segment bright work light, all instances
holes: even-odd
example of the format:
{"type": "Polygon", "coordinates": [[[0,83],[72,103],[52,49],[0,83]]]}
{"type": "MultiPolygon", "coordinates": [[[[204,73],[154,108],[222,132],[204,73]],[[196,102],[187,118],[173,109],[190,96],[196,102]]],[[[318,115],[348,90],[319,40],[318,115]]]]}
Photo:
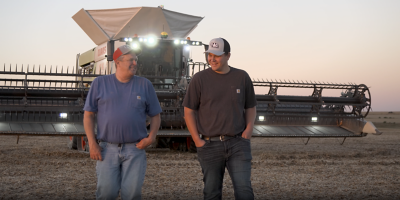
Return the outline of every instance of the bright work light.
{"type": "Polygon", "coordinates": [[[67,118],[67,113],[60,113],[59,117],[60,115],[60,118],[65,119],[67,118]]]}
{"type": "Polygon", "coordinates": [[[140,47],[139,44],[138,45],[135,41],[134,43],[131,43],[131,47],[134,49],[138,49],[140,47]]]}
{"type": "Polygon", "coordinates": [[[148,41],[150,44],[153,44],[155,40],[153,39],[155,38],[149,38],[148,41]]]}
{"type": "Polygon", "coordinates": [[[311,120],[311,122],[317,122],[318,120],[318,118],[316,117],[312,117],[311,120]]]}

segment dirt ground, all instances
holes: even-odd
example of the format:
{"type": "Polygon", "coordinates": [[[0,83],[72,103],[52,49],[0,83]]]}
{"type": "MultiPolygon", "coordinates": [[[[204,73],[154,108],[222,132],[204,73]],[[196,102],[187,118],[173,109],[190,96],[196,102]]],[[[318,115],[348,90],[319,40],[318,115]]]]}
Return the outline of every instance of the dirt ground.
{"type": "MultiPolygon", "coordinates": [[[[308,144],[304,146],[304,139],[298,138],[252,138],[252,183],[256,199],[400,199],[400,128],[380,128],[383,134],[378,136],[372,135],[361,138],[348,138],[342,146],[341,139],[332,138],[322,139],[311,139],[308,144]]],[[[66,137],[35,137],[21,136],[18,145],[16,136],[0,136],[0,200],[11,199],[95,199],[96,182],[95,167],[95,161],[91,160],[89,154],[67,149],[66,137]]],[[[143,199],[202,199],[202,190],[203,186],[201,170],[195,153],[184,153],[176,151],[147,149],[148,166],[143,191],[143,199]]],[[[223,199],[234,199],[232,185],[229,177],[226,173],[224,184],[223,199]]]]}
{"type": "Polygon", "coordinates": [[[375,125],[391,127],[389,126],[397,126],[397,128],[400,124],[400,112],[371,112],[367,115],[366,119],[367,121],[371,121],[374,122],[375,125]]]}

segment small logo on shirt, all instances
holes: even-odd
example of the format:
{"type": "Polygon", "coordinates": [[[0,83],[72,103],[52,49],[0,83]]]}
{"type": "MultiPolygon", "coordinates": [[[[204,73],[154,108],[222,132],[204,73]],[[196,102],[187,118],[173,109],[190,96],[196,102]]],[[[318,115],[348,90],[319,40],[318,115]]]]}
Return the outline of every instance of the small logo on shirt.
{"type": "Polygon", "coordinates": [[[238,89],[236,90],[238,94],[240,93],[240,89],[238,89]]]}
{"type": "Polygon", "coordinates": [[[137,99],[140,100],[141,100],[141,96],[137,96],[137,99]]]}

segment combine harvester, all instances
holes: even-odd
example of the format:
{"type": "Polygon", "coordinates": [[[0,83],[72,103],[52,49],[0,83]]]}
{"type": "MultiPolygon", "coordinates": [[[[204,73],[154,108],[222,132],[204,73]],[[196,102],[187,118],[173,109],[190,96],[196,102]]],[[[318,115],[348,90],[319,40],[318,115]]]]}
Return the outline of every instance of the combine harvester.
{"type": "MultiPolygon", "coordinates": [[[[115,73],[115,67],[111,57],[115,49],[122,45],[127,44],[140,51],[138,63],[137,75],[148,78],[153,84],[162,108],[160,129],[157,136],[157,142],[152,147],[167,148],[183,151],[196,151],[195,147],[185,124],[182,103],[187,87],[193,74],[208,67],[207,63],[193,62],[190,56],[190,47],[199,46],[209,47],[198,41],[192,41],[188,36],[203,18],[170,11],[162,8],[137,7],[131,8],[100,10],[81,10],[72,17],[98,47],[77,55],[77,64],[75,68],[39,66],[4,66],[0,71],[3,78],[0,78],[0,135],[18,135],[17,144],[20,135],[39,136],[68,136],[68,148],[89,151],[88,145],[83,126],[83,106],[92,80],[98,76],[115,73]],[[160,32],[161,36],[149,35],[160,32]]],[[[373,124],[364,120],[371,108],[371,96],[368,87],[364,85],[303,82],[253,80],[254,87],[269,87],[268,94],[257,94],[257,114],[253,136],[258,137],[300,137],[309,139],[315,137],[330,137],[343,138],[343,143],[347,137],[362,137],[368,134],[380,134],[373,124]],[[278,95],[278,88],[310,88],[313,92],[307,96],[298,96],[278,95]],[[340,97],[327,97],[322,95],[323,90],[342,90],[340,97]]]]}

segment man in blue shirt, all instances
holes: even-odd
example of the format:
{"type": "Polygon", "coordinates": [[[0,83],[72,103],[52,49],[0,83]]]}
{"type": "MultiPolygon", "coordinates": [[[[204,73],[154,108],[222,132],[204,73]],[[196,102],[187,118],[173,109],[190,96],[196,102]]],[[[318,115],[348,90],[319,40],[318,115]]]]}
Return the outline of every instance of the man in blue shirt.
{"type": "Polygon", "coordinates": [[[160,114],[162,110],[151,82],[146,78],[135,76],[137,68],[137,56],[129,46],[125,45],[118,48],[114,53],[113,57],[116,67],[116,73],[98,77],[93,81],[84,106],[84,127],[89,142],[90,152],[90,156],[93,160],[97,160],[96,171],[98,180],[97,184],[96,199],[116,199],[120,190],[122,199],[141,199],[141,189],[143,184],[147,164],[146,159],[145,148],[154,142],[160,125],[160,114]],[[146,121],[146,115],[150,116],[150,131],[147,136],[146,121]],[[96,113],[97,115],[97,135],[95,135],[94,127],[96,113]],[[96,141],[100,141],[99,145],[96,141]]]}

